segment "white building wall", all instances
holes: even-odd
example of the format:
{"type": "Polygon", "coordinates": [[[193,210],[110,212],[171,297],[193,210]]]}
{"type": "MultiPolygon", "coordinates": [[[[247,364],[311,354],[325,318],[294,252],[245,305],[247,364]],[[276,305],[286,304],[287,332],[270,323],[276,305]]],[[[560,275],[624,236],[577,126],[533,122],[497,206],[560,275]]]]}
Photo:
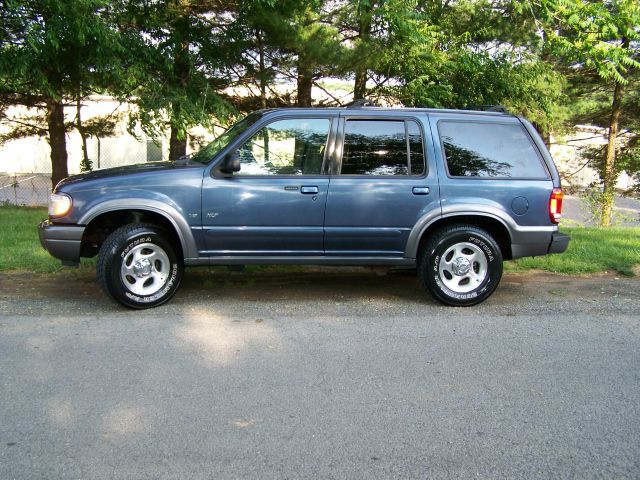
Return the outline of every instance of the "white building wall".
{"type": "MultiPolygon", "coordinates": [[[[95,168],[104,168],[137,163],[147,162],[148,138],[139,128],[134,137],[126,130],[126,121],[120,121],[115,129],[114,136],[101,138],[87,137],[88,154],[95,168]]],[[[0,172],[7,174],[51,173],[50,148],[46,137],[31,136],[6,142],[0,146],[0,172]]],[[[98,116],[102,117],[112,114],[127,117],[129,106],[107,97],[93,97],[83,105],[81,114],[84,121],[98,116]]],[[[79,173],[82,156],[82,148],[81,137],[75,129],[67,134],[68,169],[70,174],[79,173]]],[[[36,112],[24,108],[12,108],[7,111],[8,118],[18,118],[25,117],[36,112]]],[[[159,140],[163,159],[168,158],[168,141],[164,138],[159,140]]],[[[65,110],[65,120],[69,122],[74,121],[76,110],[68,106],[65,110]]],[[[0,123],[0,133],[6,133],[14,126],[11,122],[0,123]]]]}

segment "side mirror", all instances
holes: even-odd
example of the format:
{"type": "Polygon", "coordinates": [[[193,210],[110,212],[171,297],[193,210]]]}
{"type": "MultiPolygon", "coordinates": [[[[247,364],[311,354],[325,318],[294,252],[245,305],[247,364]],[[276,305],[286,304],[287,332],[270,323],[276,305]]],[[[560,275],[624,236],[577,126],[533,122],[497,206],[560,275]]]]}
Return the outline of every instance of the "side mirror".
{"type": "Polygon", "coordinates": [[[220,172],[227,174],[232,174],[239,171],[241,167],[240,160],[237,150],[225,156],[220,166],[220,172]]]}

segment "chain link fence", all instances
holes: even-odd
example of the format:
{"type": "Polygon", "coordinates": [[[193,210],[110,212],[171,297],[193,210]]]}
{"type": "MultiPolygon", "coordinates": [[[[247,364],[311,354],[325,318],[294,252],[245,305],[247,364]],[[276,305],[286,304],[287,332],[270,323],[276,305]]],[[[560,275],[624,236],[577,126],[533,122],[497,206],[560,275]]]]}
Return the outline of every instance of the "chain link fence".
{"type": "Polygon", "coordinates": [[[0,204],[4,205],[37,206],[42,206],[47,205],[49,194],[51,191],[51,179],[49,173],[15,174],[0,173],[0,204]]]}
{"type": "MultiPolygon", "coordinates": [[[[46,206],[52,189],[48,146],[43,147],[41,143],[19,143],[19,139],[16,143],[0,150],[0,205],[31,206],[46,206]],[[6,171],[8,165],[14,171],[6,171]]],[[[92,170],[96,170],[155,161],[163,161],[163,146],[161,142],[127,136],[108,138],[91,138],[88,142],[88,154],[92,170]]],[[[81,150],[74,144],[68,145],[69,155],[69,174],[80,173],[81,150]]]]}

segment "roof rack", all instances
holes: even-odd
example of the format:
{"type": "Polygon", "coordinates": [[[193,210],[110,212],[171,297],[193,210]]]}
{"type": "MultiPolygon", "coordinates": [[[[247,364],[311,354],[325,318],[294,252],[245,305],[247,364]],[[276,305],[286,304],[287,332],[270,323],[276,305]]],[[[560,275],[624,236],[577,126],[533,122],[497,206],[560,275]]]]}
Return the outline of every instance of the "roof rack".
{"type": "Polygon", "coordinates": [[[375,107],[380,106],[377,104],[372,100],[364,98],[359,98],[361,99],[356,99],[344,105],[347,108],[354,108],[371,107],[375,107]]]}
{"type": "Polygon", "coordinates": [[[509,113],[509,112],[505,106],[499,105],[480,105],[476,106],[471,106],[466,108],[469,110],[487,111],[490,112],[509,113]]]}

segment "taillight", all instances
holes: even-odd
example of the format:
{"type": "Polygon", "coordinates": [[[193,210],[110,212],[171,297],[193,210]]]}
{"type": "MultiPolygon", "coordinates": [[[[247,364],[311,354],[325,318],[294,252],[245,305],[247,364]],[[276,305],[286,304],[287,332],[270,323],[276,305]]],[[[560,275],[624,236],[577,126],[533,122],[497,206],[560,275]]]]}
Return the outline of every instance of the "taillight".
{"type": "Polygon", "coordinates": [[[557,224],[560,220],[562,216],[562,207],[563,193],[560,188],[554,188],[552,191],[549,202],[549,217],[552,222],[557,224]]]}

